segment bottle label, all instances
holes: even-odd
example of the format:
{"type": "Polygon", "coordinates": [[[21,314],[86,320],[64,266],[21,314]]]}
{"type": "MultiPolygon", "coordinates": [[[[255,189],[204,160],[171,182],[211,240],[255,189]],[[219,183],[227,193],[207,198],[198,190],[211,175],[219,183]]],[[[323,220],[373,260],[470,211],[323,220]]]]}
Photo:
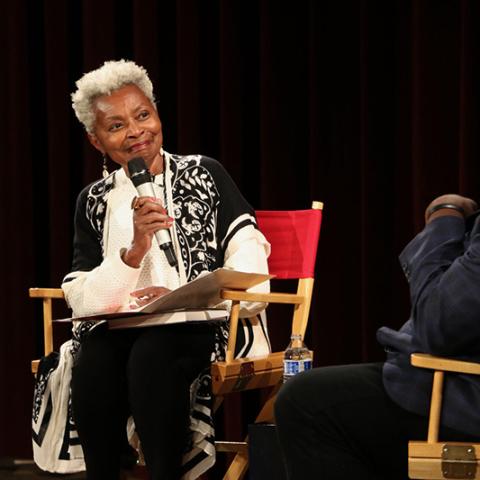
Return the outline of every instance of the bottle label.
{"type": "Polygon", "coordinates": [[[312,359],[302,359],[300,360],[284,360],[284,376],[292,376],[304,371],[312,369],[312,359]]]}

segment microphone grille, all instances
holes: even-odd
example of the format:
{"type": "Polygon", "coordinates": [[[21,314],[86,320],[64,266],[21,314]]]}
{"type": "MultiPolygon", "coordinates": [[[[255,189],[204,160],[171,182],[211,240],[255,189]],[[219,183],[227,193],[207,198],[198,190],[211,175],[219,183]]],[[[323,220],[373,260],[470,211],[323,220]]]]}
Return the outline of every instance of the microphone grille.
{"type": "Polygon", "coordinates": [[[135,186],[151,181],[151,176],[143,158],[141,157],[137,157],[128,161],[127,165],[131,181],[132,181],[135,186]]]}

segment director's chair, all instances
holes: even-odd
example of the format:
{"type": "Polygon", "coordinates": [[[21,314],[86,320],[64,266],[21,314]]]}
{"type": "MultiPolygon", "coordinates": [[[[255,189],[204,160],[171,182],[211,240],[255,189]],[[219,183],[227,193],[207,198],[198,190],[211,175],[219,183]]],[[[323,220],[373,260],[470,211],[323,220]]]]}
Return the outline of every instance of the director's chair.
{"type": "Polygon", "coordinates": [[[446,374],[463,374],[480,375],[480,364],[439,357],[421,353],[413,353],[411,357],[411,364],[416,367],[429,369],[434,371],[429,417],[428,436],[426,441],[410,441],[408,447],[408,460],[409,478],[421,480],[426,479],[434,480],[449,479],[480,479],[479,459],[480,455],[480,443],[439,441],[440,418],[441,414],[444,378],[446,374]]]}
{"type": "MultiPolygon", "coordinates": [[[[214,411],[220,405],[223,397],[228,393],[261,388],[266,388],[270,390],[266,400],[256,419],[257,423],[273,421],[273,405],[276,393],[281,385],[283,374],[283,351],[277,351],[261,357],[234,359],[234,352],[238,327],[240,304],[241,300],[292,305],[293,309],[291,320],[291,334],[299,334],[304,337],[307,326],[314,283],[314,274],[318,242],[322,218],[323,202],[313,202],[311,209],[290,211],[256,211],[258,226],[271,245],[271,254],[268,260],[269,273],[275,275],[277,280],[297,280],[296,293],[283,293],[275,292],[264,294],[235,290],[223,290],[220,295],[223,299],[232,301],[229,337],[225,362],[214,362],[211,367],[212,381],[212,389],[215,396],[214,411]]],[[[63,290],[54,288],[30,288],[29,295],[33,298],[41,298],[43,302],[44,353],[45,357],[53,351],[53,329],[52,300],[64,299],[63,290]]],[[[248,468],[248,445],[247,440],[243,442],[216,442],[216,450],[220,452],[235,452],[236,454],[223,479],[242,479],[248,468]]],[[[37,371],[40,360],[33,360],[31,367],[34,375],[37,371]]],[[[269,318],[270,325],[273,325],[274,318],[269,318]]],[[[287,346],[289,338],[284,341],[287,346]]]]}
{"type": "MultiPolygon", "coordinates": [[[[256,211],[258,227],[271,245],[271,253],[268,261],[269,273],[275,275],[276,279],[297,281],[296,293],[284,293],[274,292],[266,294],[251,293],[243,291],[226,290],[222,291],[221,297],[232,301],[229,338],[225,362],[214,362],[211,367],[213,392],[216,397],[216,407],[220,403],[223,396],[229,393],[262,388],[268,388],[269,392],[266,400],[256,418],[255,423],[273,422],[273,406],[276,394],[281,385],[283,376],[283,350],[274,352],[262,357],[242,358],[234,358],[240,304],[241,300],[260,302],[285,304],[293,306],[293,313],[291,319],[291,334],[300,334],[303,340],[307,326],[314,283],[314,274],[323,207],[322,202],[313,202],[311,209],[292,211],[256,211]]],[[[216,442],[216,451],[235,452],[236,454],[223,479],[242,479],[248,468],[248,438],[243,442],[216,442]]],[[[267,315],[270,329],[274,325],[275,318],[269,316],[267,308],[267,315]]],[[[284,343],[285,348],[291,338],[287,338],[284,343]]]]}

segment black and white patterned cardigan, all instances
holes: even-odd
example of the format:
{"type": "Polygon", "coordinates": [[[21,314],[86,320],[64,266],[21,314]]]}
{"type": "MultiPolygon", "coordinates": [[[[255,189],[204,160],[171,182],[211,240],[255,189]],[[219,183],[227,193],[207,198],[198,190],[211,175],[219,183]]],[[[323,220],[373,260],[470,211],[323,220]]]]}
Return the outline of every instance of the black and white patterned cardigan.
{"type": "MultiPolygon", "coordinates": [[[[157,195],[164,199],[169,215],[174,218],[173,241],[180,266],[179,272],[174,271],[166,262],[160,249],[152,248],[138,270],[125,265],[120,258],[121,249],[128,246],[132,237],[131,202],[137,192],[123,170],[119,169],[106,178],[89,185],[80,194],[77,201],[72,272],[65,276],[62,286],[74,316],[83,316],[101,312],[114,311],[128,305],[130,291],[154,284],[174,288],[222,265],[236,270],[264,273],[268,272],[267,259],[270,246],[257,227],[254,212],[224,168],[215,160],[201,155],[181,156],[165,153],[165,175],[157,175],[153,180],[158,186],[157,195]]],[[[190,450],[184,457],[184,479],[195,479],[214,464],[215,458],[213,422],[210,411],[211,397],[209,372],[205,371],[192,387],[191,429],[192,441],[190,450]]],[[[241,303],[241,316],[248,318],[243,320],[237,346],[238,356],[264,355],[270,349],[264,315],[254,316],[264,309],[263,304],[241,303]]],[[[228,332],[224,326],[218,329],[216,346],[211,359],[223,359],[228,332]]],[[[91,325],[79,324],[74,329],[74,337],[78,339],[81,332],[89,329],[91,325]]],[[[267,282],[251,289],[265,293],[270,287],[267,282]]]]}

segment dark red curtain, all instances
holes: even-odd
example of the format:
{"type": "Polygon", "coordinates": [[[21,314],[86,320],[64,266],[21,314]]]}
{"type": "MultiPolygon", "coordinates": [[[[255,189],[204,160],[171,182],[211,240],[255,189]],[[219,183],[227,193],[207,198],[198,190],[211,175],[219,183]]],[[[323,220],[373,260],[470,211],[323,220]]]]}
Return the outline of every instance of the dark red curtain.
{"type": "Polygon", "coordinates": [[[20,0],[3,4],[0,30],[1,158],[0,220],[1,228],[0,456],[30,457],[30,413],[33,382],[28,362],[41,354],[42,340],[37,308],[26,292],[30,286],[58,286],[70,266],[73,209],[76,195],[86,183],[100,177],[102,160],[87,142],[69,104],[76,78],[109,59],[130,58],[145,66],[153,80],[163,122],[166,150],[179,153],[203,153],[221,160],[255,209],[307,208],[313,199],[325,202],[315,290],[307,343],[315,352],[315,365],[380,360],[384,357],[374,338],[380,325],[398,326],[409,316],[408,290],[396,258],[409,239],[422,227],[424,208],[434,196],[455,191],[478,199],[479,59],[480,49],[479,4],[475,0],[305,1],[137,0],[32,1],[20,0]]]}

